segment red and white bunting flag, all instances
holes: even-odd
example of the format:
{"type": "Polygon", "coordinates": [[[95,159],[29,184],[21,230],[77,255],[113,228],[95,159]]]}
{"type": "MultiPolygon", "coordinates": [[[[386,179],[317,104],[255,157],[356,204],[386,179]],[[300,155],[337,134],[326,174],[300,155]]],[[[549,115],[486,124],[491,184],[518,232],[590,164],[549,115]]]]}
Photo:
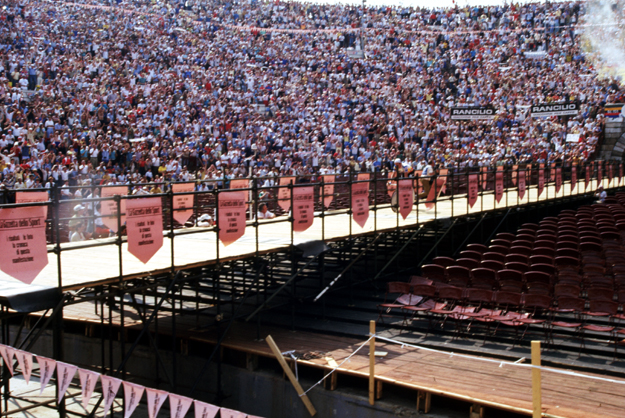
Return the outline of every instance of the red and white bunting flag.
{"type": "Polygon", "coordinates": [[[192,404],[193,404],[193,400],[189,398],[178,395],[173,394],[169,394],[170,412],[170,418],[184,418],[189,410],[192,404]]]}
{"type": "Polygon", "coordinates": [[[119,379],[109,376],[102,375],[101,377],[103,398],[104,398],[104,417],[106,417],[113,403],[122,381],[119,379]]]}
{"type": "Polygon", "coordinates": [[[246,418],[247,414],[238,411],[232,410],[225,408],[221,408],[220,411],[220,417],[223,418],[246,418]]]}
{"type": "Polygon", "coordinates": [[[142,396],[145,389],[145,387],[132,383],[123,381],[123,385],[125,398],[125,405],[124,418],[129,418],[132,414],[140,402],[142,396]]]}
{"type": "Polygon", "coordinates": [[[79,369],[78,372],[81,384],[81,403],[86,410],[95,389],[100,374],[89,370],[79,369]]]}
{"type": "Polygon", "coordinates": [[[37,361],[39,365],[40,375],[40,384],[41,386],[40,391],[40,395],[42,395],[43,391],[47,385],[53,375],[56,368],[56,361],[52,359],[47,358],[40,356],[36,356],[37,361]]]}
{"type": "Polygon", "coordinates": [[[13,366],[13,358],[15,350],[11,347],[1,344],[0,345],[0,354],[3,358],[5,367],[7,367],[9,371],[12,376],[14,375],[13,366]]]}
{"type": "Polygon", "coordinates": [[[61,402],[75,375],[78,367],[76,366],[61,362],[57,362],[57,377],[58,393],[57,402],[61,402]]]}
{"type": "Polygon", "coordinates": [[[27,385],[28,385],[31,376],[33,364],[33,359],[31,353],[20,350],[16,350],[15,355],[27,385]]]}
{"type": "Polygon", "coordinates": [[[193,401],[195,413],[195,418],[213,418],[216,416],[220,409],[219,407],[209,404],[195,400],[193,401]]]}
{"type": "Polygon", "coordinates": [[[169,394],[166,391],[158,390],[150,388],[146,388],[146,392],[148,413],[149,418],[153,418],[156,417],[164,402],[167,398],[169,394]]]}

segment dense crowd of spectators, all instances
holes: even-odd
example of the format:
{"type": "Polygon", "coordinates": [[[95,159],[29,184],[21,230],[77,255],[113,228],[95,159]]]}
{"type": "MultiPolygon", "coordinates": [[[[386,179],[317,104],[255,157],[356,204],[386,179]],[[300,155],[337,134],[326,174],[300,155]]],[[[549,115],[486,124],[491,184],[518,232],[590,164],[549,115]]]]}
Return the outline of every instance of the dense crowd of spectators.
{"type": "Polygon", "coordinates": [[[159,185],[142,188],[141,183],[196,180],[201,190],[223,185],[225,179],[252,176],[274,178],[278,176],[392,170],[399,165],[407,174],[431,164],[454,169],[499,164],[584,160],[591,158],[603,131],[603,105],[624,100],[619,82],[598,78],[592,64],[585,59],[575,25],[584,13],[584,3],[570,2],[431,10],[400,7],[369,8],[285,2],[172,0],[155,2],[135,0],[77,3],[34,0],[0,0],[0,115],[1,185],[8,189],[120,183],[136,183],[143,192],[160,191],[159,185]],[[575,102],[581,105],[577,117],[530,118],[527,109],[532,103],[575,102]],[[498,112],[494,120],[451,121],[450,107],[492,105],[498,112]],[[578,142],[565,142],[567,132],[580,134],[578,142]],[[364,44],[365,58],[357,56],[364,44]]]}

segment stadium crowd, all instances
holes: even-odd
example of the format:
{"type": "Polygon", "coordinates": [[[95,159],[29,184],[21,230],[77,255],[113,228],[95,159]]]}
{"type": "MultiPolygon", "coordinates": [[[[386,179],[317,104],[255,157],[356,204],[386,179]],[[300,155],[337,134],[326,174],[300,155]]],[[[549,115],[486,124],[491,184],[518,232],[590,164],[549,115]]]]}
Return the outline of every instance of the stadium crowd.
{"type": "Polygon", "coordinates": [[[34,0],[0,0],[0,114],[1,186],[9,190],[57,185],[136,184],[135,193],[162,191],[160,186],[141,187],[142,182],[197,181],[199,191],[223,186],[226,179],[251,176],[268,177],[267,186],[278,176],[392,170],[399,165],[407,174],[431,164],[456,170],[487,165],[561,161],[584,161],[592,157],[604,125],[603,104],[623,101],[623,90],[617,81],[599,78],[591,63],[585,59],[576,25],[584,11],[584,3],[572,2],[429,10],[399,7],[361,7],[271,1],[101,1],[77,3],[34,0]],[[576,116],[533,118],[527,112],[532,103],[577,102],[581,108],[576,116]],[[493,120],[451,120],[451,106],[489,106],[498,112],[493,120]],[[578,142],[566,142],[567,132],[580,134],[578,142]],[[365,59],[356,55],[364,43],[365,59]]]}

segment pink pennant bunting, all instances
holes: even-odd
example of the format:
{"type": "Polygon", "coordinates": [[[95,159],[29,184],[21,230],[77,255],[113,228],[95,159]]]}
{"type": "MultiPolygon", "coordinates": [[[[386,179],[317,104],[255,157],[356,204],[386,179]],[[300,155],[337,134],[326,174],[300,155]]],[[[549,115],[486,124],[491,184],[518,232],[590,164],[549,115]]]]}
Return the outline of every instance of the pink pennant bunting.
{"type": "Polygon", "coordinates": [[[45,220],[40,207],[25,207],[14,209],[0,209],[0,270],[26,284],[32,283],[37,276],[48,263],[45,229],[45,220]]]}
{"type": "Polygon", "coordinates": [[[314,186],[308,186],[306,187],[297,187],[293,189],[293,203],[294,207],[292,212],[293,214],[293,231],[298,232],[302,232],[308,229],[313,224],[314,218],[314,186]]]}
{"type": "Polygon", "coordinates": [[[550,168],[550,181],[555,181],[556,177],[556,163],[551,163],[550,168]]]}
{"type": "Polygon", "coordinates": [[[156,254],[163,244],[163,234],[162,203],[160,198],[156,197],[154,198],[141,198],[129,199],[127,202],[127,223],[128,245],[128,251],[145,264],[156,254]]]}
{"type": "Polygon", "coordinates": [[[57,402],[61,402],[75,375],[78,367],[76,366],[61,362],[57,362],[57,377],[58,393],[57,402]]]}
{"type": "Polygon", "coordinates": [[[246,418],[246,414],[238,411],[232,410],[225,408],[221,408],[220,411],[220,418],[246,418]]]}
{"type": "Polygon", "coordinates": [[[185,417],[193,402],[193,400],[189,398],[178,395],[173,394],[169,394],[170,412],[170,418],[183,418],[185,417]]]}
{"type": "Polygon", "coordinates": [[[194,183],[176,183],[172,185],[172,192],[174,193],[173,200],[173,217],[179,224],[184,225],[193,214],[194,198],[194,194],[178,194],[181,193],[194,192],[194,183]]]}
{"type": "Polygon", "coordinates": [[[14,375],[13,364],[13,358],[15,351],[13,348],[2,344],[0,344],[0,354],[3,358],[5,367],[7,367],[9,371],[12,376],[14,375]]]}
{"type": "Polygon", "coordinates": [[[486,190],[488,183],[487,185],[488,171],[488,167],[481,167],[480,170],[480,178],[482,190],[486,190]]]}
{"type": "Polygon", "coordinates": [[[244,235],[246,226],[245,219],[245,192],[239,191],[229,191],[219,193],[218,197],[217,218],[217,222],[219,229],[219,238],[226,247],[244,235]]]}
{"type": "Polygon", "coordinates": [[[544,189],[545,179],[544,170],[545,172],[544,168],[539,168],[538,173],[538,196],[540,197],[544,189]]]}
{"type": "Polygon", "coordinates": [[[102,384],[102,391],[104,402],[104,417],[106,417],[113,403],[120,386],[122,382],[121,380],[110,376],[102,375],[100,377],[102,384]]]}
{"type": "Polygon", "coordinates": [[[195,400],[193,401],[195,413],[195,418],[213,418],[216,416],[220,409],[219,407],[209,404],[195,400]]]}
{"type": "Polygon", "coordinates": [[[412,210],[414,203],[414,192],[413,183],[411,179],[403,179],[398,181],[398,198],[399,212],[403,219],[405,220],[408,216],[412,210]]]}
{"type": "Polygon", "coordinates": [[[560,190],[562,185],[562,169],[561,167],[557,167],[556,169],[555,167],[555,188],[557,194],[560,190]]]}
{"type": "Polygon", "coordinates": [[[21,371],[24,377],[26,384],[28,385],[30,380],[33,364],[33,359],[31,353],[20,350],[16,350],[15,353],[21,371]]]}
{"type": "Polygon", "coordinates": [[[53,375],[56,368],[56,361],[52,359],[47,358],[40,356],[36,356],[37,361],[39,365],[40,379],[40,395],[42,395],[45,388],[53,375]]]}
{"type": "Polygon", "coordinates": [[[571,193],[572,193],[577,183],[577,166],[575,165],[574,164],[571,168],[571,193]]]}
{"type": "Polygon", "coordinates": [[[130,418],[130,417],[140,402],[142,396],[145,389],[144,387],[136,384],[124,381],[122,382],[124,390],[125,401],[125,405],[124,418],[130,418]]]}
{"type": "Polygon", "coordinates": [[[323,199],[323,203],[326,208],[330,208],[329,207],[333,200],[334,191],[334,187],[335,175],[326,175],[322,177],[324,182],[323,191],[323,195],[319,197],[323,199]]]}
{"type": "Polygon", "coordinates": [[[87,409],[89,403],[95,389],[100,374],[92,371],[83,369],[79,369],[78,372],[81,384],[81,402],[84,409],[87,409]]]}
{"type": "MultiPolygon", "coordinates": [[[[101,214],[103,223],[111,230],[116,232],[118,225],[117,215],[118,211],[117,204],[113,199],[101,202],[101,214]]],[[[128,194],[128,186],[118,186],[114,187],[102,187],[101,198],[111,197],[118,195],[124,196],[128,194]]],[[[121,200],[121,212],[126,213],[126,200],[121,200]]],[[[125,215],[121,215],[121,225],[125,224],[125,215]]]]}
{"type": "Polygon", "coordinates": [[[288,212],[291,206],[291,190],[287,186],[291,183],[295,183],[296,177],[292,176],[288,176],[286,177],[280,177],[279,182],[279,186],[281,186],[278,191],[278,204],[282,209],[283,211],[288,212]]]}
{"type": "Polygon", "coordinates": [[[148,418],[155,418],[169,394],[168,392],[154,389],[150,388],[146,388],[147,405],[148,413],[148,418]]]}

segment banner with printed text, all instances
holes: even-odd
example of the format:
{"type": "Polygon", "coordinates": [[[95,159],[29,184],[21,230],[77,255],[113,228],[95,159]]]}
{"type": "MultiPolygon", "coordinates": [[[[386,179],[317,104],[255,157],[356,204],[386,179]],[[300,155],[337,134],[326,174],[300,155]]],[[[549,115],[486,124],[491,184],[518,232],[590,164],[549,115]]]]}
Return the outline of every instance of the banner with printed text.
{"type": "Polygon", "coordinates": [[[575,165],[574,164],[571,168],[571,192],[572,194],[574,190],[577,183],[577,166],[575,165]]]}
{"type": "Polygon", "coordinates": [[[293,231],[298,232],[302,232],[308,229],[313,224],[314,218],[314,186],[307,186],[305,187],[297,187],[293,189],[293,231]]]}
{"type": "MultiPolygon", "coordinates": [[[[117,232],[118,226],[118,210],[117,203],[112,199],[101,202],[101,209],[102,221],[111,231],[117,232]]],[[[114,187],[103,187],[101,193],[102,198],[112,197],[117,195],[124,196],[128,194],[128,186],[116,186],[114,187]]],[[[121,199],[121,213],[125,215],[126,209],[126,201],[121,199]]],[[[120,224],[124,226],[126,215],[121,216],[120,224]]]]}
{"type": "Polygon", "coordinates": [[[323,194],[320,195],[320,200],[323,199],[323,205],[328,209],[334,198],[334,189],[335,175],[323,175],[323,194]]]}
{"type": "Polygon", "coordinates": [[[352,213],[353,219],[359,226],[364,227],[369,217],[369,183],[365,182],[360,183],[353,183],[351,192],[352,196],[352,213]]]}
{"type": "Polygon", "coordinates": [[[560,190],[562,185],[562,168],[560,167],[556,167],[555,170],[555,187],[556,193],[559,193],[560,190]]]}
{"type": "Polygon", "coordinates": [[[398,181],[398,196],[399,212],[403,219],[405,220],[411,212],[414,204],[414,192],[413,183],[412,179],[403,179],[398,181]]]}
{"type": "Polygon", "coordinates": [[[225,246],[230,245],[244,235],[246,226],[246,222],[245,218],[246,212],[245,206],[246,194],[244,191],[229,191],[219,193],[218,197],[217,218],[217,222],[219,229],[219,238],[225,246]]]}
{"type": "Polygon", "coordinates": [[[283,211],[288,212],[291,206],[291,189],[287,186],[290,184],[295,183],[296,177],[292,176],[288,176],[286,177],[280,177],[279,182],[279,186],[281,186],[278,191],[278,204],[282,209],[283,211]]]}
{"type": "Polygon", "coordinates": [[[471,208],[474,206],[477,201],[478,195],[478,174],[470,174],[468,177],[468,203],[471,208]]]}
{"type": "Polygon", "coordinates": [[[526,191],[526,173],[528,173],[524,170],[522,170],[518,172],[518,194],[520,201],[524,198],[526,191]]]}
{"type": "Polygon", "coordinates": [[[141,198],[129,199],[126,206],[127,214],[128,251],[145,264],[156,254],[163,244],[163,231],[162,208],[161,198],[157,197],[153,198],[141,198]]]}
{"type": "Polygon", "coordinates": [[[194,200],[194,194],[181,194],[186,193],[193,192],[195,187],[194,183],[174,183],[172,186],[172,192],[174,193],[173,200],[173,218],[181,225],[185,224],[193,214],[194,200]]]}
{"type": "Polygon", "coordinates": [[[41,207],[26,207],[11,209],[0,209],[0,270],[26,284],[30,284],[44,268],[48,263],[45,228],[45,220],[41,207]]]}
{"type": "MultiPolygon", "coordinates": [[[[37,192],[21,192],[17,191],[15,195],[17,204],[26,203],[46,202],[49,201],[49,197],[48,192],[43,191],[37,192]]],[[[43,209],[44,214],[44,218],[47,218],[48,212],[48,206],[42,206],[39,208],[43,209]]]]}
{"type": "Polygon", "coordinates": [[[497,171],[495,174],[495,198],[497,203],[501,203],[500,202],[503,196],[504,184],[504,175],[503,171],[497,171]]]}

